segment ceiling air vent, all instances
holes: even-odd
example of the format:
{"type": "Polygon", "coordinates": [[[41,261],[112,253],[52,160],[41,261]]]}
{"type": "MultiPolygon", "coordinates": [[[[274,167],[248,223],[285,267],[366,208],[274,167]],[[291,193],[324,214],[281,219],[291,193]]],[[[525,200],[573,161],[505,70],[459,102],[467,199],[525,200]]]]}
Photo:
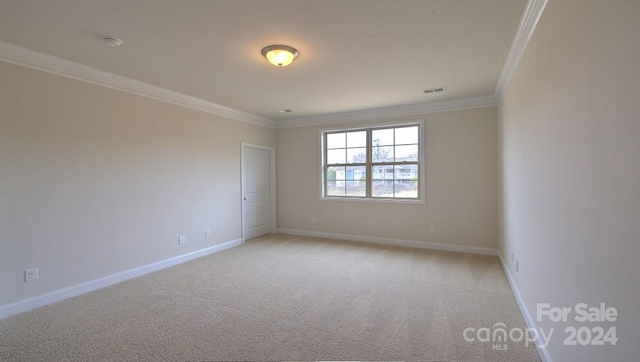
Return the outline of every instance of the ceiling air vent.
{"type": "Polygon", "coordinates": [[[438,87],[440,88],[435,88],[423,90],[425,94],[429,94],[445,92],[446,90],[446,88],[444,87],[438,87]]]}

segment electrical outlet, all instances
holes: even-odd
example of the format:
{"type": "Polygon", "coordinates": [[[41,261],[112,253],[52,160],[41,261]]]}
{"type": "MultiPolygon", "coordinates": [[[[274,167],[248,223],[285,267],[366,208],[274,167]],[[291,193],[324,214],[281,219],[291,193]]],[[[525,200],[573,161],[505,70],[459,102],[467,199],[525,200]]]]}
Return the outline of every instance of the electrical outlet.
{"type": "Polygon", "coordinates": [[[184,235],[180,235],[182,236],[179,236],[179,244],[185,244],[186,242],[186,237],[184,235]]]}
{"type": "Polygon", "coordinates": [[[436,232],[435,227],[436,226],[429,226],[429,233],[433,233],[432,234],[436,232]]]}
{"type": "Polygon", "coordinates": [[[205,232],[205,238],[211,238],[212,236],[212,231],[211,229],[207,229],[205,232]]]}
{"type": "Polygon", "coordinates": [[[519,272],[519,263],[516,259],[516,272],[519,272]]]}
{"type": "Polygon", "coordinates": [[[316,218],[312,218],[311,221],[312,224],[316,224],[316,220],[317,222],[316,218]]]}
{"type": "Polygon", "coordinates": [[[38,279],[38,268],[33,268],[31,269],[26,269],[24,272],[24,276],[25,282],[28,282],[33,281],[38,279]]]}

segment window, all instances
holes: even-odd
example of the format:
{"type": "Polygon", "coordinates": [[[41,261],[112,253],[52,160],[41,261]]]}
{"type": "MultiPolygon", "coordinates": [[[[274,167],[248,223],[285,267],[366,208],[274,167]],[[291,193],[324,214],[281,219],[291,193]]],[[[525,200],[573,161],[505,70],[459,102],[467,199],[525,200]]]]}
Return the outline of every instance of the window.
{"type": "Polygon", "coordinates": [[[347,198],[369,200],[422,200],[422,186],[421,123],[411,123],[409,124],[381,126],[353,129],[322,131],[322,197],[326,199],[342,199],[347,198]]]}

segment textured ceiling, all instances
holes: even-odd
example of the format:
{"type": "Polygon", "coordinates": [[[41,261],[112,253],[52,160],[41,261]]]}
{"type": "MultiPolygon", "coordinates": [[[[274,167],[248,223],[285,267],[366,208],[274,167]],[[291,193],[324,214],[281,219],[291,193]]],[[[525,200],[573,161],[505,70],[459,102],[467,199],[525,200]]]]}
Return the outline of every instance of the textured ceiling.
{"type": "Polygon", "coordinates": [[[179,92],[221,105],[275,120],[297,118],[485,96],[493,94],[527,0],[214,0],[210,1],[126,0],[0,0],[0,40],[18,45],[179,92]],[[271,44],[286,44],[299,49],[300,57],[289,67],[275,68],[260,55],[261,48],[271,44]],[[108,34],[124,40],[120,48],[109,48],[100,39],[108,34]],[[436,87],[447,87],[446,93],[425,95],[422,90],[436,87]],[[294,109],[293,113],[276,112],[284,108],[294,109]]]}

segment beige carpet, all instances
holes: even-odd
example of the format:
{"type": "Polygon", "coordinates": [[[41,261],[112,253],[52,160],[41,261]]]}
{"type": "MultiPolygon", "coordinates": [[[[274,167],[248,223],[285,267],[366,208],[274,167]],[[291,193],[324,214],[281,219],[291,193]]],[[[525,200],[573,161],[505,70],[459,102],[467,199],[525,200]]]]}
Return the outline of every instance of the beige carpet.
{"type": "Polygon", "coordinates": [[[467,342],[462,336],[466,327],[491,328],[500,321],[509,329],[525,325],[497,258],[492,257],[279,235],[273,235],[252,240],[241,246],[0,321],[0,360],[56,361],[185,360],[417,360],[440,361],[540,361],[534,346],[525,347],[523,343],[508,343],[506,351],[493,351],[491,343],[467,342]]]}

